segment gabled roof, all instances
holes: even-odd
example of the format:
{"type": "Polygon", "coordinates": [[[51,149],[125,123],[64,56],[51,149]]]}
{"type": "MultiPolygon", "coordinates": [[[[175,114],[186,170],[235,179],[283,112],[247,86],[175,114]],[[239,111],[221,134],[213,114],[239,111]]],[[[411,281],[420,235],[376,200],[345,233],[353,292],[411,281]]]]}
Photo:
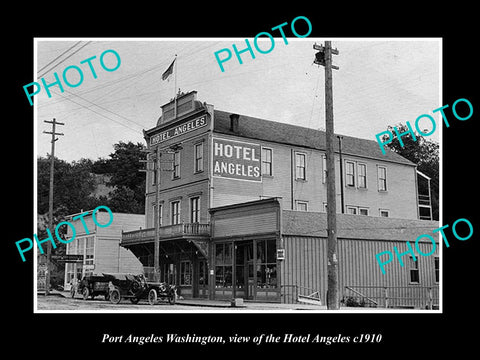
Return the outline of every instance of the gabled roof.
{"type": "MultiPolygon", "coordinates": [[[[439,225],[438,221],[377,217],[361,215],[337,214],[337,238],[373,240],[408,241],[415,241],[418,236],[425,234],[430,234],[434,239],[437,244],[439,236],[432,234],[432,230],[437,229],[439,225]]],[[[327,214],[318,212],[308,212],[288,210],[282,210],[282,234],[287,235],[298,236],[327,237],[327,214]]],[[[419,242],[429,242],[429,238],[422,238],[419,242]]]]}
{"type": "MultiPolygon", "coordinates": [[[[240,115],[238,128],[238,132],[232,132],[230,128],[230,117],[231,113],[214,109],[214,132],[219,133],[245,137],[247,138],[280,143],[321,150],[326,150],[326,135],[324,131],[283,123],[262,119],[244,115],[240,115]]],[[[415,164],[403,157],[391,151],[386,151],[386,155],[383,155],[377,142],[372,140],[369,140],[347,136],[343,136],[342,149],[342,154],[359,156],[409,165],[415,166],[415,164]]],[[[339,151],[338,141],[334,141],[335,152],[339,151]]]]}

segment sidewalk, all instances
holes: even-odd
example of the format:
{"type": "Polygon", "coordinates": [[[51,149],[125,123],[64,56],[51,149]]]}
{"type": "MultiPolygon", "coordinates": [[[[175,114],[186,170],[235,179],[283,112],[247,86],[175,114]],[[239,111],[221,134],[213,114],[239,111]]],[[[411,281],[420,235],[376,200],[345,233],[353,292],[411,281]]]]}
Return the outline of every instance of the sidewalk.
{"type": "Polygon", "coordinates": [[[292,304],[264,302],[244,301],[242,306],[233,306],[230,300],[211,300],[198,298],[200,299],[181,299],[177,300],[178,304],[193,306],[215,308],[226,310],[226,309],[263,310],[290,311],[293,310],[326,310],[328,307],[321,305],[306,304],[298,303],[292,304]]]}

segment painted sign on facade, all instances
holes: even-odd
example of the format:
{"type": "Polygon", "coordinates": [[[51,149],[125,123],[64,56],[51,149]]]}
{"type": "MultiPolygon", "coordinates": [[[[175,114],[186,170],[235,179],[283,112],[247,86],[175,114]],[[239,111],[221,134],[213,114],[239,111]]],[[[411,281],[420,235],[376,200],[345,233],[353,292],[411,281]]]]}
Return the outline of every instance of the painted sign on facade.
{"type": "Polygon", "coordinates": [[[243,142],[225,139],[213,138],[213,176],[233,179],[262,182],[261,173],[261,146],[257,144],[243,142]]]}
{"type": "Polygon", "coordinates": [[[182,124],[175,126],[159,133],[155,135],[150,138],[150,145],[154,145],[158,144],[175,137],[181,135],[185,134],[207,125],[207,115],[202,116],[197,118],[186,122],[182,124]]]}

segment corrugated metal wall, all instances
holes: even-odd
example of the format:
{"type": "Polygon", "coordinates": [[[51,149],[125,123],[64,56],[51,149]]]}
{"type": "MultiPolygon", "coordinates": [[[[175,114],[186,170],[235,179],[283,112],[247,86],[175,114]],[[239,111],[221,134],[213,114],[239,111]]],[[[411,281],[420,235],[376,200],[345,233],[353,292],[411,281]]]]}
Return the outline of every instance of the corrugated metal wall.
{"type": "MultiPolygon", "coordinates": [[[[375,297],[380,306],[384,306],[385,286],[389,299],[389,306],[409,306],[422,307],[425,301],[413,298],[424,298],[429,290],[424,287],[434,287],[438,285],[435,281],[435,256],[438,256],[438,245],[435,252],[429,256],[421,256],[415,251],[419,272],[419,284],[410,283],[409,255],[402,256],[405,266],[401,267],[395,256],[391,263],[385,266],[385,274],[382,273],[375,257],[377,253],[384,251],[392,251],[396,245],[400,253],[408,250],[404,241],[338,239],[339,276],[338,280],[339,290],[339,297],[355,295],[344,287],[351,286],[369,297],[375,297]],[[392,298],[410,298],[410,301],[392,298]]],[[[285,249],[285,259],[281,264],[282,293],[284,302],[294,302],[297,294],[307,295],[316,291],[320,291],[320,297],[325,304],[327,285],[327,257],[326,238],[293,236],[283,236],[283,245],[285,249]]],[[[420,252],[429,253],[432,248],[431,243],[419,243],[420,252]]],[[[416,248],[412,242],[412,248],[416,248]]]]}

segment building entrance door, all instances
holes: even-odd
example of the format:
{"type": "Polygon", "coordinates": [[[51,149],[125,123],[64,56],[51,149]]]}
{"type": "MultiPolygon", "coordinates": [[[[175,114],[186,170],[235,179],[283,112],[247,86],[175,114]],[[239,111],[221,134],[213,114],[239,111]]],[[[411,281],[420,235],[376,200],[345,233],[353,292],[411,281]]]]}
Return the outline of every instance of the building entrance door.
{"type": "Polygon", "coordinates": [[[235,244],[235,297],[247,299],[254,299],[255,295],[255,288],[254,257],[253,250],[254,252],[253,241],[248,241],[244,242],[239,242],[235,244]]]}
{"type": "Polygon", "coordinates": [[[207,261],[205,260],[199,260],[198,265],[198,296],[201,297],[207,297],[208,295],[208,268],[207,261]]]}

